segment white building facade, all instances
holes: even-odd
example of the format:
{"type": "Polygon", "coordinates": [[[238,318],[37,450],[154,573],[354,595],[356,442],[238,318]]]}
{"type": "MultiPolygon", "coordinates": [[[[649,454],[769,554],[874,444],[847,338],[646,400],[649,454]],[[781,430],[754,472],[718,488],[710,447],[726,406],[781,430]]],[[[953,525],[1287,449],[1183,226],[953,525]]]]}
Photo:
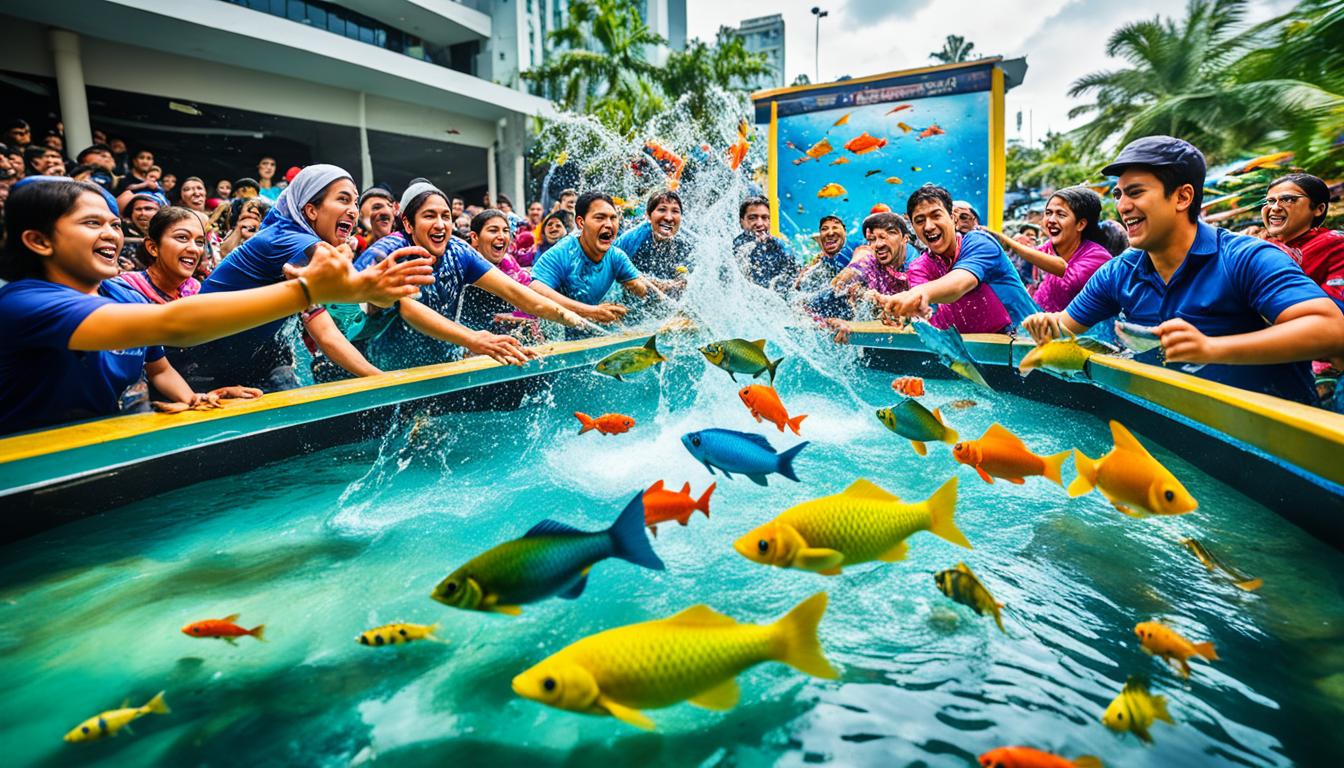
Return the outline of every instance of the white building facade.
{"type": "Polygon", "coordinates": [[[752,90],[761,90],[784,87],[785,83],[785,29],[782,14],[745,19],[734,32],[743,40],[746,49],[751,52],[764,54],[771,69],[771,73],[759,76],[747,83],[752,90]]]}

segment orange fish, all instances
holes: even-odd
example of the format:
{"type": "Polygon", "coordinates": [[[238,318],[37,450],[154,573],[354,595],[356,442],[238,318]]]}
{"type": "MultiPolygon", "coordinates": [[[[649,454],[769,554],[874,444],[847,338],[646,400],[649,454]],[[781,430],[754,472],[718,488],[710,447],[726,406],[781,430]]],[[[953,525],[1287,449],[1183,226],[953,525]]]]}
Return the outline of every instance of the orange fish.
{"type": "Polygon", "coordinates": [[[817,159],[833,151],[833,147],[825,137],[803,153],[809,158],[817,159]]]}
{"type": "Polygon", "coordinates": [[[911,109],[913,105],[907,104],[902,104],[894,107],[885,114],[890,115],[904,110],[911,109]]]}
{"type": "Polygon", "coordinates": [[[852,110],[851,112],[847,113],[838,119],[833,123],[833,127],[843,126],[847,124],[851,115],[853,114],[852,110]]]}
{"type": "Polygon", "coordinates": [[[902,132],[908,134],[914,129],[911,126],[904,122],[898,122],[897,126],[902,132]]]}
{"type": "Polygon", "coordinates": [[[823,186],[817,193],[818,198],[829,198],[840,197],[848,194],[846,189],[842,185],[832,182],[823,186]]]}
{"type": "Polygon", "coordinates": [[[806,418],[806,413],[790,418],[777,392],[772,386],[753,384],[743,388],[738,392],[741,399],[758,422],[768,421],[776,425],[781,432],[788,426],[795,435],[800,435],[799,428],[802,421],[806,418]]]}
{"type": "Polygon", "coordinates": [[[1029,747],[1019,746],[1007,746],[991,750],[979,756],[979,765],[983,768],[1103,768],[1100,759],[1091,755],[1084,755],[1072,760],[1029,747]]]}
{"type": "Polygon", "coordinates": [[[1097,459],[1092,459],[1075,450],[1075,467],[1079,475],[1068,487],[1070,497],[1085,495],[1095,488],[1121,513],[1134,517],[1184,514],[1196,510],[1198,503],[1170,471],[1160,464],[1124,426],[1115,421],[1110,421],[1114,444],[1112,451],[1097,459]]]}
{"type": "Polygon", "coordinates": [[[679,493],[666,490],[661,479],[643,493],[645,523],[655,537],[657,524],[674,520],[685,527],[694,511],[701,511],[709,519],[709,500],[717,485],[713,482],[697,501],[691,495],[691,486],[687,482],[679,493]]]}
{"type": "Polygon", "coordinates": [[[223,639],[233,645],[236,641],[236,637],[251,636],[260,641],[264,640],[264,623],[249,630],[234,623],[239,618],[240,614],[235,613],[220,619],[209,619],[189,624],[182,628],[181,632],[192,637],[203,638],[216,638],[223,639]]]}
{"type": "Polygon", "coordinates": [[[1183,637],[1174,630],[1158,622],[1141,622],[1135,626],[1135,633],[1139,638],[1142,649],[1149,654],[1162,658],[1169,663],[1173,661],[1180,665],[1182,677],[1188,678],[1190,674],[1189,658],[1198,657],[1210,662],[1219,660],[1213,644],[1209,642],[1194,643],[1183,637]]]}
{"type": "Polygon", "coordinates": [[[932,136],[945,134],[945,131],[935,124],[932,124],[917,135],[917,140],[932,136]]]}
{"type": "Polygon", "coordinates": [[[582,412],[575,412],[574,416],[579,420],[582,426],[579,435],[595,429],[601,433],[608,435],[625,433],[637,423],[632,417],[613,413],[604,414],[595,419],[582,412]]]}
{"type": "Polygon", "coordinates": [[[891,387],[898,393],[911,397],[916,397],[923,396],[925,392],[923,379],[919,377],[909,376],[903,376],[896,379],[891,383],[891,387]]]}
{"type": "Polygon", "coordinates": [[[984,434],[979,440],[956,443],[953,449],[953,456],[959,462],[973,467],[985,482],[993,484],[993,477],[998,477],[1015,484],[1023,484],[1027,476],[1040,475],[1062,486],[1061,465],[1071,452],[1066,451],[1050,456],[1040,456],[1031,452],[1020,439],[996,422],[984,434]]]}
{"type": "Polygon", "coordinates": [[[740,166],[748,151],[749,146],[744,137],[731,145],[728,150],[728,158],[731,169],[736,170],[740,166]]]}
{"type": "Polygon", "coordinates": [[[885,182],[889,184],[898,185],[902,183],[902,179],[896,176],[892,176],[885,179],[885,182]]]}
{"type": "Polygon", "coordinates": [[[831,162],[829,165],[834,166],[838,165],[849,164],[849,158],[843,156],[831,162]]]}
{"type": "Polygon", "coordinates": [[[888,141],[884,138],[876,138],[865,132],[845,143],[845,149],[856,154],[865,154],[876,150],[885,146],[888,141]]]}

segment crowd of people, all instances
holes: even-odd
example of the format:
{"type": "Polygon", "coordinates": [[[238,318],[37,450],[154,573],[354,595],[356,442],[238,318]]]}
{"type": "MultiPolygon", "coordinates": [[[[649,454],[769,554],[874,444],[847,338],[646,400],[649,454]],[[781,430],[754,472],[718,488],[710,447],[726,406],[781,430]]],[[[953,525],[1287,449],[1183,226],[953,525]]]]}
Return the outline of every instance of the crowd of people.
{"type": "MultiPolygon", "coordinates": [[[[534,359],[553,322],[574,338],[639,317],[672,311],[694,268],[694,245],[683,231],[684,202],[675,189],[655,190],[634,217],[606,192],[565,190],[548,209],[534,200],[519,214],[505,195],[473,205],[418,178],[399,191],[380,184],[360,191],[347,171],[326,163],[290,168],[278,179],[275,158],[260,158],[255,176],[214,182],[162,172],[152,153],[100,135],[69,161],[58,131],[35,145],[27,123],[9,124],[0,154],[0,215],[4,220],[0,296],[0,435],[125,411],[215,407],[222,398],[246,398],[299,385],[481,355],[512,365],[534,359]]],[[[854,234],[833,214],[818,221],[817,255],[806,260],[770,231],[770,200],[753,196],[741,201],[733,255],[746,279],[777,294],[844,340],[849,319],[924,319],[966,333],[1026,331],[1038,342],[1095,328],[1107,335],[1112,318],[1149,329],[1161,340],[1152,362],[1189,363],[1198,376],[1305,403],[1332,405],[1344,347],[1344,234],[1321,228],[1330,204],[1328,186],[1313,175],[1290,173],[1270,185],[1263,208],[1264,240],[1212,227],[1199,219],[1205,167],[1199,150],[1178,138],[1150,137],[1128,144],[1110,166],[1119,221],[1104,221],[1099,193],[1081,186],[1054,191],[1039,219],[1011,235],[986,229],[974,207],[929,184],[908,195],[903,213],[878,202],[854,234]]]]}

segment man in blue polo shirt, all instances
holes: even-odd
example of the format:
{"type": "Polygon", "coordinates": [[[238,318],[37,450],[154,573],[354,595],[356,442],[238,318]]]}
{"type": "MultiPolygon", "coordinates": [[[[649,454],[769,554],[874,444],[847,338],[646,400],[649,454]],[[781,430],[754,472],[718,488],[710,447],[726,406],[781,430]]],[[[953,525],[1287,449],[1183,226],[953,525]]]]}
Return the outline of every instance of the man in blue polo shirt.
{"type": "Polygon", "coordinates": [[[578,197],[575,207],[577,232],[560,240],[540,257],[533,266],[531,288],[549,299],[591,321],[599,323],[614,323],[626,315],[628,308],[621,304],[603,301],[606,295],[617,281],[629,292],[641,298],[649,293],[649,284],[638,272],[625,252],[613,245],[619,225],[619,215],[611,196],[600,192],[587,192],[578,197]]]}
{"type": "Polygon", "coordinates": [[[1103,172],[1119,178],[1114,192],[1118,214],[1127,231],[1131,248],[1100,267],[1063,312],[1035,314],[1022,323],[1039,344],[1060,334],[1061,327],[1077,335],[1098,323],[1123,314],[1127,322],[1154,328],[1162,346],[1138,358],[1147,362],[1189,363],[1204,366],[1192,372],[1204,378],[1296,401],[1312,403],[1312,380],[1308,361],[1344,355],[1344,314],[1290,257],[1268,242],[1214,228],[1198,221],[1206,164],[1200,151],[1187,142],[1167,136],[1151,136],[1131,142],[1103,172]]]}

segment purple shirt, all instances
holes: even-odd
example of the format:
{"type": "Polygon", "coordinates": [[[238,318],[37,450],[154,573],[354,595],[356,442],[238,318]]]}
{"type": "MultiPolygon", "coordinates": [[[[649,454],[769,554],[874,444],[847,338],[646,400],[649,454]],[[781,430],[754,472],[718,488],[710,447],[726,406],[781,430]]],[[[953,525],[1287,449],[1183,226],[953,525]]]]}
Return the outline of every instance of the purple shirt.
{"type": "MultiPolygon", "coordinates": [[[[961,333],[997,333],[1003,331],[1011,322],[1008,312],[1002,302],[987,282],[980,281],[977,286],[953,303],[938,306],[930,321],[936,328],[943,329],[954,327],[961,333]]],[[[911,265],[908,274],[910,286],[914,286],[933,281],[946,275],[956,264],[955,258],[951,265],[929,251],[911,265]]],[[[960,253],[962,236],[958,234],[958,254],[960,253]]]]}
{"type": "MultiPolygon", "coordinates": [[[[1065,273],[1061,276],[1046,273],[1032,296],[1043,312],[1055,312],[1063,310],[1082,289],[1094,272],[1111,257],[1109,252],[1098,243],[1088,240],[1083,240],[1068,261],[1065,273]]],[[[1039,250],[1045,253],[1054,254],[1053,244],[1047,242],[1039,250]]]]}
{"type": "Polygon", "coordinates": [[[864,285],[868,288],[884,295],[893,295],[908,289],[909,281],[905,272],[898,269],[893,265],[883,266],[870,251],[865,251],[851,261],[847,268],[856,271],[864,285]]]}

